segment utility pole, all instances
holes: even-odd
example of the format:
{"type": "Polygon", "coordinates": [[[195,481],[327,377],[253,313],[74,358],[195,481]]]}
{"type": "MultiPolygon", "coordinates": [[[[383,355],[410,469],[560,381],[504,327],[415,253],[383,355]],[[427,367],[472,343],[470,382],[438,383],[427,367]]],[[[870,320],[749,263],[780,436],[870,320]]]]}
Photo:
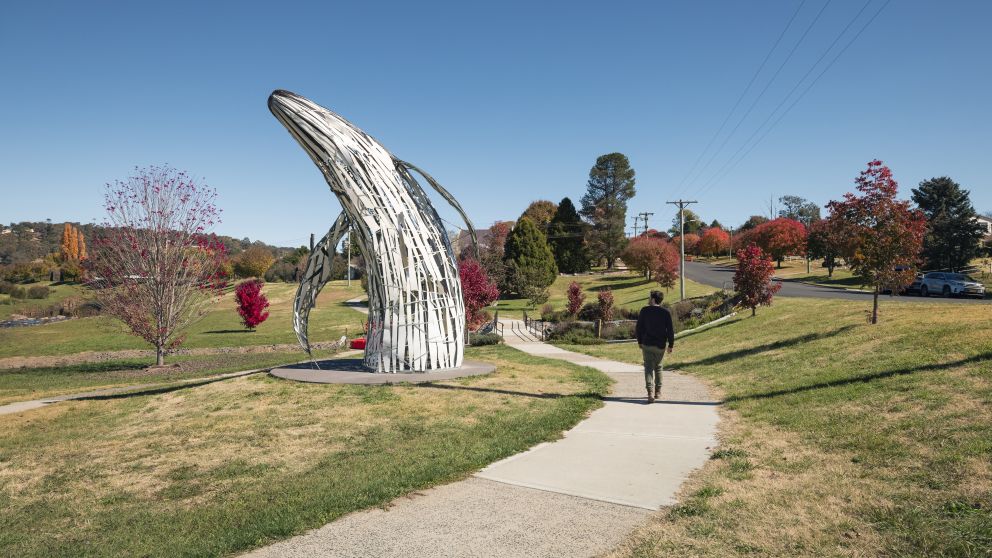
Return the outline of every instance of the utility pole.
{"type": "Polygon", "coordinates": [[[732,258],[733,256],[733,235],[734,229],[731,225],[729,228],[730,240],[728,250],[728,257],[732,258]]]}
{"type": "Polygon", "coordinates": [[[648,217],[655,214],[652,212],[640,212],[635,218],[635,237],[636,235],[636,223],[639,218],[643,220],[644,225],[643,232],[646,233],[648,229],[648,217]]]}
{"type": "Polygon", "coordinates": [[[681,300],[685,300],[685,257],[684,234],[684,226],[685,222],[684,215],[684,211],[685,207],[698,202],[694,200],[680,200],[666,202],[666,204],[675,205],[679,207],[680,226],[680,292],[681,300]]]}

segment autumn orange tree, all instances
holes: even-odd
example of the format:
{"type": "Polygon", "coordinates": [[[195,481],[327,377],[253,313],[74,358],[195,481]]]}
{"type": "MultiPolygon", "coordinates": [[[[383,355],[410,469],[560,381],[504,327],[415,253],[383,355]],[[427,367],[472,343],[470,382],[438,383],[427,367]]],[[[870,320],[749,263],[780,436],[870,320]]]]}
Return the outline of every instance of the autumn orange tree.
{"type": "Polygon", "coordinates": [[[781,217],[756,226],[752,233],[752,240],[781,267],[784,256],[806,254],[806,240],[807,234],[806,227],[797,220],[781,217]]]}
{"type": "Polygon", "coordinates": [[[87,259],[88,256],[86,248],[85,238],[82,233],[78,228],[67,222],[64,224],[60,247],[60,255],[63,262],[77,262],[87,259]]]}
{"type": "Polygon", "coordinates": [[[96,293],[105,313],[119,319],[136,335],[155,347],[157,364],[162,366],[166,354],[174,350],[183,342],[185,329],[206,313],[205,301],[218,294],[226,284],[222,269],[226,253],[225,247],[209,232],[219,220],[219,210],[215,207],[216,192],[181,172],[168,167],[137,168],[131,177],[108,184],[105,191],[106,218],[99,234],[95,236],[88,270],[99,279],[96,293]]]}
{"type": "Polygon", "coordinates": [[[727,232],[718,227],[709,227],[702,235],[697,246],[698,253],[703,256],[716,256],[726,253],[730,247],[730,236],[727,232]]]}
{"type": "Polygon", "coordinates": [[[856,179],[856,189],[861,194],[847,193],[842,201],[832,201],[827,204],[831,221],[845,240],[838,243],[845,248],[844,256],[852,272],[873,288],[873,304],[869,321],[875,325],[878,320],[878,298],[880,293],[887,290],[897,293],[914,279],[914,268],[918,263],[926,227],[926,220],[922,212],[911,208],[909,202],[897,200],[898,186],[889,168],[879,160],[872,160],[856,179]]]}

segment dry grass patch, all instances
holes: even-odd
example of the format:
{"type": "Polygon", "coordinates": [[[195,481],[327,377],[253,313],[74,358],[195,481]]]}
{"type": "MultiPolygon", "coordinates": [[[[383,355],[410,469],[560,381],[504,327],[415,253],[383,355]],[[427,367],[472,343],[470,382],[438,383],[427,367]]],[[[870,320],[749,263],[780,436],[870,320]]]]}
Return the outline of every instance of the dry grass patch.
{"type": "Polygon", "coordinates": [[[427,386],[361,386],[302,384],[261,375],[239,378],[158,395],[66,403],[23,416],[0,417],[0,554],[21,555],[216,555],[238,551],[317,526],[349,511],[382,504],[404,493],[463,476],[491,462],[559,435],[600,403],[596,395],[606,390],[607,378],[598,372],[564,363],[530,357],[503,346],[472,350],[471,357],[496,363],[497,373],[427,386]]]}

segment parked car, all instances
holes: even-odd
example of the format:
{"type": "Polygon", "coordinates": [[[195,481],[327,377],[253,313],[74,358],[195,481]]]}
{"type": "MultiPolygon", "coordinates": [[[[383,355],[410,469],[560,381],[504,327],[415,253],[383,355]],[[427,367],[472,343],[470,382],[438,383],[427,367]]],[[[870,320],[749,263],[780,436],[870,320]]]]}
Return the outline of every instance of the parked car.
{"type": "Polygon", "coordinates": [[[919,295],[921,292],[921,288],[923,284],[923,274],[916,274],[912,283],[904,287],[901,294],[915,294],[919,295]]]}
{"type": "Polygon", "coordinates": [[[932,272],[924,275],[919,286],[919,295],[925,297],[934,294],[939,294],[946,297],[957,296],[971,296],[985,298],[985,288],[983,284],[972,279],[964,274],[943,272],[932,272]]]}

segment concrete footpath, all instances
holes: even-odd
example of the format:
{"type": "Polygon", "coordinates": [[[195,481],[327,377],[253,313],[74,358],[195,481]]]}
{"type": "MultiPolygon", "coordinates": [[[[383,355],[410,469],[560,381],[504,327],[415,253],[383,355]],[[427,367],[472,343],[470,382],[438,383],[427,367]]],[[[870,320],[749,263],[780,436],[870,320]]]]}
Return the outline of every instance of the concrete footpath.
{"type": "Polygon", "coordinates": [[[528,557],[595,556],[614,548],[655,510],[674,503],[676,494],[688,474],[705,463],[716,444],[717,404],[709,395],[704,385],[688,376],[666,371],[661,400],[647,406],[641,367],[570,352],[541,342],[528,333],[520,321],[506,320],[504,336],[508,345],[532,355],[564,360],[603,371],[617,382],[601,407],[555,442],[543,444],[482,469],[474,477],[397,499],[386,508],[356,512],[312,531],[252,552],[249,557],[319,556],[323,557],[398,556],[456,557],[467,556],[528,557]]]}

